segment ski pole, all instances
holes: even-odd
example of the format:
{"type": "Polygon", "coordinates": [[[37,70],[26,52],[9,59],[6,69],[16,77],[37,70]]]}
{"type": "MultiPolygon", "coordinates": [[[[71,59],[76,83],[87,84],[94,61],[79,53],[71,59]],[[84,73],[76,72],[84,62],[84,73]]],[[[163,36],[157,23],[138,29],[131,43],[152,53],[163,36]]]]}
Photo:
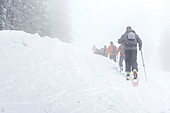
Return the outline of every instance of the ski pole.
{"type": "Polygon", "coordinates": [[[144,61],[142,49],[141,51],[142,61],[144,69],[145,77],[145,78],[147,82],[147,78],[146,71],[144,61]]]}

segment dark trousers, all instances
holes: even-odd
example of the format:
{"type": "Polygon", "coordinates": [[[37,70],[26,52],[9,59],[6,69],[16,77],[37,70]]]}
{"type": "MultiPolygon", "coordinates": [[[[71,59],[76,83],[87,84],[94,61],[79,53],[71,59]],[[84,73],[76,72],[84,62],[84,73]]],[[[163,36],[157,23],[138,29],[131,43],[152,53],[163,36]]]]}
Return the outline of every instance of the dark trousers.
{"type": "Polygon", "coordinates": [[[110,59],[116,62],[116,55],[110,55],[110,59]]]}
{"type": "Polygon", "coordinates": [[[123,60],[125,60],[125,56],[120,56],[119,61],[119,66],[122,71],[123,71],[123,60]]]}
{"type": "Polygon", "coordinates": [[[125,61],[126,65],[126,72],[131,72],[131,68],[132,70],[132,72],[135,68],[138,72],[138,68],[137,65],[138,67],[137,60],[137,50],[126,50],[125,53],[126,57],[125,61]]]}

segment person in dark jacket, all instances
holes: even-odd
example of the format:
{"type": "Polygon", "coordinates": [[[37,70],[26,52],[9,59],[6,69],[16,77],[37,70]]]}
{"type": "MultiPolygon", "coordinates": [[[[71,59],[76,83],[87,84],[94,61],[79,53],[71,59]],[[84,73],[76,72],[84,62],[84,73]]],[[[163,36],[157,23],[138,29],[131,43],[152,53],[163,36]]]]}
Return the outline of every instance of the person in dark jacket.
{"type": "Polygon", "coordinates": [[[139,44],[139,50],[141,50],[142,46],[142,41],[139,37],[135,32],[134,29],[133,31],[129,25],[126,29],[126,32],[122,35],[120,39],[118,39],[118,43],[120,44],[124,44],[125,45],[124,50],[125,50],[125,54],[126,58],[125,59],[126,69],[127,75],[127,79],[130,79],[130,75],[131,71],[133,71],[134,79],[137,79],[138,66],[137,61],[137,44],[139,44]]]}

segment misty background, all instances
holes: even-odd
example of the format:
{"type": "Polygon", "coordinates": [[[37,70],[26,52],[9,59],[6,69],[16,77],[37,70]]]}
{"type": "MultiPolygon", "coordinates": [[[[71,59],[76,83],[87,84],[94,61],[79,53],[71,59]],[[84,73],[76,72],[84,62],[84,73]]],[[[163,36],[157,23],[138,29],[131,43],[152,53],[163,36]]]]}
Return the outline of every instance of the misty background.
{"type": "MultiPolygon", "coordinates": [[[[143,41],[143,50],[145,61],[148,66],[150,62],[155,64],[156,69],[162,68],[167,71],[170,71],[170,61],[169,57],[170,53],[169,47],[168,47],[170,40],[169,35],[170,37],[170,21],[169,23],[170,15],[170,9],[168,5],[170,2],[167,0],[118,0],[120,1],[114,0],[72,0],[71,4],[72,14],[72,23],[74,33],[75,31],[74,38],[74,43],[75,43],[84,47],[91,47],[94,43],[98,48],[102,48],[106,44],[108,46],[110,41],[114,41],[115,44],[117,41],[125,31],[126,27],[130,25],[136,32],[143,41]]],[[[140,59],[142,58],[137,58],[140,59]]]]}
{"type": "Polygon", "coordinates": [[[109,45],[110,41],[112,41],[116,44],[118,39],[125,32],[126,26],[131,26],[136,32],[143,41],[143,50],[146,61],[157,62],[156,66],[161,67],[167,71],[170,71],[170,58],[169,60],[170,52],[169,47],[170,37],[169,39],[170,33],[170,9],[168,5],[170,1],[166,0],[30,0],[0,0],[0,30],[21,30],[32,34],[37,33],[42,36],[49,36],[53,38],[57,38],[65,42],[72,43],[78,46],[89,49],[90,53],[91,47],[95,44],[97,48],[101,48],[105,45],[109,45]],[[154,57],[158,61],[152,61],[154,57]]]}
{"type": "Polygon", "coordinates": [[[71,20],[69,15],[70,13],[69,7],[68,0],[19,0],[0,0],[0,30],[21,30],[32,34],[37,33],[41,36],[49,36],[53,38],[58,38],[62,41],[66,42],[70,42],[72,41],[71,30],[71,20]]]}

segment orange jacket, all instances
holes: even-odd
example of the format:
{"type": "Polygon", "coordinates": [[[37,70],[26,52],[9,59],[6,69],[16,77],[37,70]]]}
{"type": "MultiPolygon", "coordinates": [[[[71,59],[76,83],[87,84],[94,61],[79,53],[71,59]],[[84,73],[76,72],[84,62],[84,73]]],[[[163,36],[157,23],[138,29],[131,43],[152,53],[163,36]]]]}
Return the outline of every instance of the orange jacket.
{"type": "MultiPolygon", "coordinates": [[[[105,53],[109,53],[110,57],[112,55],[118,55],[111,52],[113,51],[117,51],[115,50],[113,50],[113,46],[115,46],[113,44],[109,46],[108,47],[105,53]]],[[[116,47],[116,49],[117,49],[117,48],[116,47]]]]}
{"type": "MultiPolygon", "coordinates": [[[[117,55],[120,51],[122,46],[120,45],[117,50],[117,55]]],[[[125,54],[120,54],[120,56],[125,56],[125,54]]]]}

